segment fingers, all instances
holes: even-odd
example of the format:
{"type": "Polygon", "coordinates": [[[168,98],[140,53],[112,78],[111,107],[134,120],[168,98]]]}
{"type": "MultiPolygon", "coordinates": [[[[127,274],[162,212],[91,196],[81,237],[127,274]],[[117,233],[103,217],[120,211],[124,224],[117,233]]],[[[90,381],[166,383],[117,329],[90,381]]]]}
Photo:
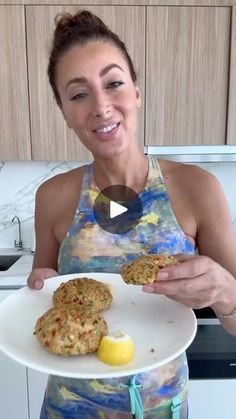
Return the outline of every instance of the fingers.
{"type": "Polygon", "coordinates": [[[212,305],[216,301],[218,300],[219,296],[218,297],[219,292],[218,288],[214,285],[212,281],[207,281],[207,275],[202,275],[195,278],[182,279],[162,281],[157,281],[151,284],[148,284],[143,287],[143,291],[146,292],[162,295],[166,295],[168,297],[172,299],[183,303],[193,308],[201,308],[212,305]]]}
{"type": "Polygon", "coordinates": [[[161,294],[173,297],[173,296],[177,296],[177,295],[182,297],[189,298],[196,294],[196,286],[198,292],[200,291],[200,287],[205,284],[201,284],[200,285],[199,280],[197,286],[195,281],[191,279],[177,279],[179,280],[157,281],[143,286],[143,291],[151,293],[161,294]]]}
{"type": "Polygon", "coordinates": [[[214,304],[221,298],[223,282],[222,280],[223,276],[222,267],[206,256],[200,256],[178,255],[178,259],[181,263],[163,268],[158,272],[157,279],[154,283],[147,284],[143,287],[143,291],[146,292],[165,295],[172,299],[183,303],[188,306],[198,309],[214,304]]]}
{"type": "Polygon", "coordinates": [[[45,279],[44,270],[42,269],[33,269],[29,276],[27,280],[27,284],[30,288],[34,289],[38,289],[38,290],[42,288],[44,283],[44,277],[45,279]]]}
{"type": "Polygon", "coordinates": [[[163,268],[158,272],[157,277],[157,282],[158,280],[162,281],[189,278],[195,278],[202,275],[208,271],[211,261],[208,257],[204,256],[182,255],[177,255],[177,258],[180,263],[177,265],[168,266],[163,268]]]}
{"type": "Polygon", "coordinates": [[[30,288],[34,289],[39,290],[44,286],[44,283],[45,279],[59,275],[58,274],[54,269],[48,268],[36,268],[34,269],[33,269],[29,276],[27,280],[27,284],[30,288]]]}
{"type": "Polygon", "coordinates": [[[144,286],[143,289],[144,292],[152,293],[160,295],[164,295],[189,307],[199,309],[211,305],[212,301],[214,301],[214,291],[208,288],[204,285],[206,284],[205,277],[196,280],[194,279],[181,280],[167,281],[158,281],[144,286]]]}
{"type": "Polygon", "coordinates": [[[36,280],[35,280],[33,284],[33,288],[34,288],[38,290],[42,288],[44,284],[44,280],[38,279],[36,280]]]}
{"type": "Polygon", "coordinates": [[[159,294],[163,294],[169,296],[178,296],[184,298],[195,298],[196,294],[200,298],[204,297],[205,293],[210,293],[209,292],[213,293],[215,289],[207,282],[205,274],[196,278],[192,278],[163,281],[157,281],[150,284],[145,285],[142,289],[146,292],[151,292],[159,294]]]}

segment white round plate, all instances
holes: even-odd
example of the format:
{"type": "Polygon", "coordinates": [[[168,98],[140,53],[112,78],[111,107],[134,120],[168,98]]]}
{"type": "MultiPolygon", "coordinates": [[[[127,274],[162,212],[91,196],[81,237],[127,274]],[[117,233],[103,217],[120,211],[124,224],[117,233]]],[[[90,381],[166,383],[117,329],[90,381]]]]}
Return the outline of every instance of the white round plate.
{"type": "Polygon", "coordinates": [[[45,373],[67,377],[84,378],[104,378],[131,375],[160,366],[172,360],[185,351],[195,337],[197,326],[196,317],[191,309],[164,296],[144,293],[141,286],[127,285],[118,274],[98,273],[84,273],[82,274],[73,274],[55,277],[47,280],[42,290],[38,291],[25,287],[13,293],[0,304],[0,348],[3,352],[16,361],[31,368],[45,373]],[[110,308],[102,313],[108,324],[109,332],[120,330],[124,331],[133,338],[135,346],[135,356],[129,364],[122,366],[110,366],[98,360],[95,353],[82,356],[65,357],[52,354],[42,347],[33,332],[36,321],[44,312],[52,306],[52,298],[53,292],[61,283],[71,279],[86,276],[110,284],[112,288],[113,302],[110,308]]]}

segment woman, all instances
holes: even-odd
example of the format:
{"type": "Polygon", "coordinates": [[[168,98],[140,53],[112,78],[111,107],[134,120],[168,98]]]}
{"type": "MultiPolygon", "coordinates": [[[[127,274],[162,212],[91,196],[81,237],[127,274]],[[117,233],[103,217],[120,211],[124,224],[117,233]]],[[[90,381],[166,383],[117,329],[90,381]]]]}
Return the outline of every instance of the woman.
{"type": "MultiPolygon", "coordinates": [[[[137,146],[137,114],[141,104],[140,93],[136,83],[136,74],[125,46],[114,33],[110,31],[100,19],[85,10],[72,16],[66,13],[57,22],[48,69],[49,79],[57,102],[69,127],[73,130],[94,157],[93,163],[54,177],[39,187],[36,197],[36,250],[32,271],[28,279],[28,286],[37,289],[42,288],[44,280],[55,275],[76,272],[119,272],[124,264],[144,254],[163,252],[170,254],[181,254],[181,264],[162,269],[158,275],[158,282],[143,287],[143,291],[166,295],[193,308],[212,307],[225,329],[236,336],[236,241],[233,233],[229,211],[219,183],[213,176],[198,167],[162,160],[154,160],[144,155],[137,146]],[[136,227],[124,234],[112,234],[103,230],[97,225],[93,211],[93,205],[98,192],[112,185],[125,185],[139,194],[143,207],[143,215],[136,227]],[[199,255],[194,255],[197,247],[199,255]]],[[[166,365],[136,376],[102,380],[80,380],[57,377],[50,377],[40,418],[115,418],[123,419],[133,417],[187,419],[187,396],[188,372],[185,353],[166,365]],[[136,403],[131,404],[129,396],[133,392],[136,396],[136,403]]]]}

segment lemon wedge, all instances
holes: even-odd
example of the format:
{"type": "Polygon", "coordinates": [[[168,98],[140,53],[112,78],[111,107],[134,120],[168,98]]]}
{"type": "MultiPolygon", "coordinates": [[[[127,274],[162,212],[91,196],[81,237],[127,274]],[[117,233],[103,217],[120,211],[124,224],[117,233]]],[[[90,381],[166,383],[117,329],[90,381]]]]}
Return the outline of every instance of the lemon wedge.
{"type": "Polygon", "coordinates": [[[113,297],[114,297],[115,293],[114,288],[110,283],[104,282],[103,283],[109,290],[113,297]]]}
{"type": "Polygon", "coordinates": [[[102,338],[97,352],[97,356],[99,360],[110,365],[124,365],[130,362],[134,355],[134,344],[132,338],[125,333],[121,331],[117,331],[113,333],[108,335],[107,335],[102,338]]]}

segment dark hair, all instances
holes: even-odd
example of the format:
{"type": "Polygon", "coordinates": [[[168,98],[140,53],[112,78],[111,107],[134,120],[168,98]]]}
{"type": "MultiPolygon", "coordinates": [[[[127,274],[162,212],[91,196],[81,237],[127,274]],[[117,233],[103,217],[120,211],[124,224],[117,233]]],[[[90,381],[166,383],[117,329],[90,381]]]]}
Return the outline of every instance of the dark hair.
{"type": "Polygon", "coordinates": [[[50,83],[54,93],[57,104],[61,107],[61,99],[56,84],[56,69],[59,58],[71,47],[76,44],[83,45],[89,41],[94,40],[100,40],[114,44],[122,53],[127,62],[133,82],[136,82],[137,78],[132,61],[128,53],[125,45],[116,34],[109,29],[102,20],[87,10],[82,10],[73,15],[69,13],[58,14],[55,18],[55,23],[56,27],[54,33],[54,37],[47,71],[50,83]]]}

